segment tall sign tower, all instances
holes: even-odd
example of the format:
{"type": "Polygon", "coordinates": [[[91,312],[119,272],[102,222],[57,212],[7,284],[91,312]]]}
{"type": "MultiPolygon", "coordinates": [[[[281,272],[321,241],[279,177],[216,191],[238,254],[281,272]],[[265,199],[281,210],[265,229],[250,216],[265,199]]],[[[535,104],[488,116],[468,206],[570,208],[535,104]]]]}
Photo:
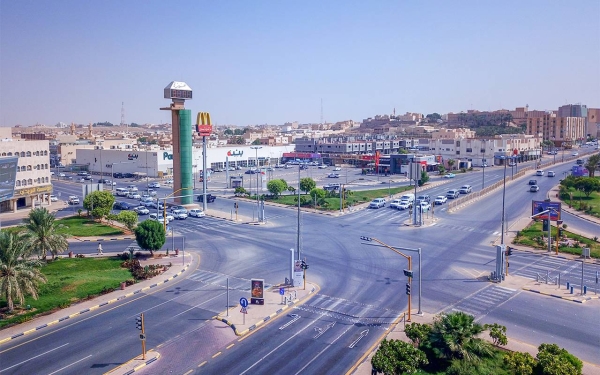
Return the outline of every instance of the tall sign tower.
{"type": "Polygon", "coordinates": [[[191,110],[186,110],[184,105],[185,101],[192,99],[192,90],[186,83],[174,81],[165,87],[164,92],[164,98],[173,100],[169,107],[159,108],[163,110],[171,111],[172,121],[173,170],[173,195],[180,197],[174,199],[176,203],[184,205],[193,203],[193,190],[192,149],[193,145],[192,130],[192,117],[191,110]]]}

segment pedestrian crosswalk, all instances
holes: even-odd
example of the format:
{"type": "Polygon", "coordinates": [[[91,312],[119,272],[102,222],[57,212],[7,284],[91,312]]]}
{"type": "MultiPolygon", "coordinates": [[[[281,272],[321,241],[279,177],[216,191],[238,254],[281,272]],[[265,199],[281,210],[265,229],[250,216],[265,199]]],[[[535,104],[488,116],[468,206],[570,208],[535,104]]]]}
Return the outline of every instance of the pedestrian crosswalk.
{"type": "Polygon", "coordinates": [[[466,298],[454,305],[448,308],[446,311],[460,311],[472,315],[477,319],[486,315],[501,304],[505,302],[517,293],[517,290],[496,285],[492,285],[492,286],[485,288],[466,298]]]}
{"type": "Polygon", "coordinates": [[[376,220],[379,223],[402,223],[409,218],[409,210],[404,210],[402,211],[386,207],[375,210],[366,208],[357,210],[358,211],[352,211],[343,216],[341,220],[348,221],[364,221],[364,219],[376,220]]]}
{"type": "MultiPolygon", "coordinates": [[[[210,285],[221,287],[224,289],[229,285],[229,289],[247,292],[251,291],[251,279],[236,277],[217,272],[202,270],[196,270],[188,279],[210,285]]],[[[265,290],[271,287],[271,285],[265,283],[264,286],[265,290]]]]}
{"type": "Polygon", "coordinates": [[[198,233],[205,230],[210,229],[214,230],[218,228],[226,228],[238,225],[241,223],[217,218],[205,217],[202,218],[189,218],[185,220],[177,220],[173,222],[169,223],[169,227],[174,229],[175,234],[185,234],[198,233]]]}

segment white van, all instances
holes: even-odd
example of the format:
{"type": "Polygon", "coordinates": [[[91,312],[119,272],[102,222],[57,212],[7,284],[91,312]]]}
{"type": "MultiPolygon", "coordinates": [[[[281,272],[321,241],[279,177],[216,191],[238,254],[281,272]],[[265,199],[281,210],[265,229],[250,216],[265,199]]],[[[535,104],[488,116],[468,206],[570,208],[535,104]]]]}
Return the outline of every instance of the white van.
{"type": "Polygon", "coordinates": [[[137,192],[138,190],[138,188],[134,185],[131,185],[127,186],[127,189],[132,192],[137,192]]]}
{"type": "Polygon", "coordinates": [[[415,195],[410,193],[409,193],[401,196],[400,200],[407,201],[411,203],[413,203],[415,199],[415,195]]]}
{"type": "Polygon", "coordinates": [[[128,192],[129,193],[128,189],[122,188],[116,188],[115,191],[116,195],[119,196],[127,196],[128,192]]]}

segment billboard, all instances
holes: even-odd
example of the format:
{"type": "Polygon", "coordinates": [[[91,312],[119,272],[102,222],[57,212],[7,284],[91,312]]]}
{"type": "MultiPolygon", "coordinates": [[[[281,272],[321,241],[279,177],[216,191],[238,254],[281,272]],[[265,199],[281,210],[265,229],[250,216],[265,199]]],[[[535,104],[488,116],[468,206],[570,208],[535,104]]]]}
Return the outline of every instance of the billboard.
{"type": "Polygon", "coordinates": [[[0,159],[0,202],[5,201],[11,199],[14,195],[15,183],[17,171],[18,157],[5,157],[0,159]]]}
{"type": "Polygon", "coordinates": [[[541,201],[532,201],[532,216],[542,212],[550,209],[550,212],[540,215],[536,216],[535,219],[539,219],[548,220],[548,214],[550,214],[550,220],[555,221],[560,220],[561,212],[561,202],[541,201]]]}
{"type": "Polygon", "coordinates": [[[255,304],[262,305],[264,304],[264,280],[262,279],[252,279],[251,282],[251,304],[255,304]]]}

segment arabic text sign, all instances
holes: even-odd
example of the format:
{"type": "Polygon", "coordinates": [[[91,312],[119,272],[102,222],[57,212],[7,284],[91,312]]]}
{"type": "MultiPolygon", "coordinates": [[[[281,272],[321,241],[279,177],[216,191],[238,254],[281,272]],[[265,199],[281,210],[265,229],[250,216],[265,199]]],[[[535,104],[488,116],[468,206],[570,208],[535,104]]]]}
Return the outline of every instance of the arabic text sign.
{"type": "Polygon", "coordinates": [[[548,214],[550,214],[550,220],[555,221],[560,220],[561,214],[561,202],[539,201],[532,201],[532,216],[544,211],[549,210],[551,211],[549,212],[535,217],[538,219],[548,220],[548,214]]]}

